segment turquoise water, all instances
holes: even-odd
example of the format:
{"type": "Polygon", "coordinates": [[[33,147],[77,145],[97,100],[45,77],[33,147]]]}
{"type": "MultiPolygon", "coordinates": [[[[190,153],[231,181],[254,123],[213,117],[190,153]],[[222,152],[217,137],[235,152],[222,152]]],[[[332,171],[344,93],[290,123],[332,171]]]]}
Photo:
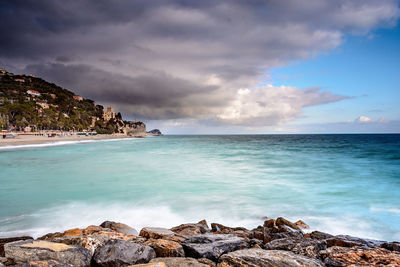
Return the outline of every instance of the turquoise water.
{"type": "Polygon", "coordinates": [[[94,224],[98,224],[107,219],[126,223],[138,229],[145,226],[171,227],[186,222],[192,222],[204,219],[234,226],[254,227],[262,223],[264,216],[272,217],[283,216],[291,220],[304,219],[312,228],[336,234],[349,234],[363,237],[390,240],[400,240],[400,135],[236,135],[232,136],[169,136],[69,144],[37,147],[10,148],[0,148],[0,237],[27,234],[36,237],[46,233],[94,224]]]}

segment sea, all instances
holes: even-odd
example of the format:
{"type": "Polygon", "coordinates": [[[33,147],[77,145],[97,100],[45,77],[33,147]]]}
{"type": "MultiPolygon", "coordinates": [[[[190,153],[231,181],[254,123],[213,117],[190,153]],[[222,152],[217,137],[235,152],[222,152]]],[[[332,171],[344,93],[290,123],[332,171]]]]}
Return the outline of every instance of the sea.
{"type": "Polygon", "coordinates": [[[38,237],[47,233],[91,225],[98,225],[107,220],[125,223],[140,231],[144,226],[170,227],[206,219],[208,223],[215,222],[230,226],[243,226],[251,229],[263,224],[264,219],[281,216],[292,221],[303,220],[311,227],[308,231],[317,230],[335,234],[345,234],[366,238],[386,240],[400,240],[400,134],[350,134],[346,135],[173,135],[132,139],[79,142],[62,142],[47,144],[0,148],[0,237],[28,235],[38,237]]]}

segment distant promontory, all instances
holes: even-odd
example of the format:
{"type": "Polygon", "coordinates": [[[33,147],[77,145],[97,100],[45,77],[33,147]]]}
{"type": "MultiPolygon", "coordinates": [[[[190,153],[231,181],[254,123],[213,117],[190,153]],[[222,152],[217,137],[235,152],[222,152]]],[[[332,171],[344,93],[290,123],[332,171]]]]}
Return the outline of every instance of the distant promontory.
{"type": "Polygon", "coordinates": [[[57,85],[46,81],[33,75],[14,74],[4,69],[0,69],[0,130],[17,131],[22,132],[57,131],[95,132],[98,134],[123,134],[131,136],[146,136],[146,126],[143,122],[137,121],[129,121],[123,120],[121,112],[116,113],[111,106],[105,109],[102,105],[96,104],[93,100],[87,99],[57,85]]]}

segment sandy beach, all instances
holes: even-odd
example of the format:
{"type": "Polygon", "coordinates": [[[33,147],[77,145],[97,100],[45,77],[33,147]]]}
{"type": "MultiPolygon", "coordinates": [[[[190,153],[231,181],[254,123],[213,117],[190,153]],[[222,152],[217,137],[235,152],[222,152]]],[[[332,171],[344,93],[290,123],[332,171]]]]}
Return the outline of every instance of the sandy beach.
{"type": "Polygon", "coordinates": [[[121,134],[115,134],[111,135],[102,135],[90,136],[80,135],[60,136],[50,137],[46,136],[24,135],[18,135],[17,137],[13,138],[0,139],[0,147],[11,146],[19,146],[26,145],[41,144],[58,142],[63,141],[77,141],[100,140],[114,139],[129,138],[134,138],[134,137],[121,134]]]}

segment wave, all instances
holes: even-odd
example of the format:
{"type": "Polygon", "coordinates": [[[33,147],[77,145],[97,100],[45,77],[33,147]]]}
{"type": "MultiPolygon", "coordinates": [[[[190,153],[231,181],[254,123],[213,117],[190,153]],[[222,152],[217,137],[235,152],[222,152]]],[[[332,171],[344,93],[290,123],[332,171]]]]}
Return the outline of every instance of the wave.
{"type": "MultiPolygon", "coordinates": [[[[203,213],[196,208],[183,212],[180,210],[175,210],[168,206],[164,205],[146,205],[143,203],[99,203],[95,204],[80,202],[71,203],[37,211],[30,214],[5,218],[0,221],[0,237],[5,237],[27,235],[37,238],[51,232],[61,232],[68,229],[75,228],[84,228],[90,225],[98,225],[106,220],[110,220],[124,223],[129,225],[139,231],[144,227],[150,226],[170,228],[184,223],[197,222],[205,218],[209,223],[216,222],[233,227],[240,226],[252,229],[263,223],[263,219],[259,216],[248,217],[244,218],[237,215],[228,216],[216,210],[208,210],[203,213]]],[[[342,216],[340,220],[332,216],[306,216],[301,218],[312,227],[307,232],[317,230],[329,233],[334,235],[341,234],[346,234],[364,238],[377,239],[400,239],[400,233],[396,232],[389,235],[380,232],[369,222],[367,218],[363,219],[349,216],[342,216]]],[[[294,219],[288,215],[287,219],[294,219]]]]}
{"type": "Polygon", "coordinates": [[[36,148],[47,147],[60,146],[78,144],[84,143],[103,142],[119,141],[126,140],[133,140],[130,138],[116,138],[114,139],[107,139],[93,140],[89,140],[59,141],[50,142],[37,144],[17,145],[3,146],[2,147],[1,145],[0,150],[14,150],[30,148],[36,148]]]}
{"type": "Polygon", "coordinates": [[[400,209],[398,208],[389,207],[389,208],[373,207],[372,207],[369,209],[373,212],[387,212],[389,213],[400,214],[400,209]]]}

